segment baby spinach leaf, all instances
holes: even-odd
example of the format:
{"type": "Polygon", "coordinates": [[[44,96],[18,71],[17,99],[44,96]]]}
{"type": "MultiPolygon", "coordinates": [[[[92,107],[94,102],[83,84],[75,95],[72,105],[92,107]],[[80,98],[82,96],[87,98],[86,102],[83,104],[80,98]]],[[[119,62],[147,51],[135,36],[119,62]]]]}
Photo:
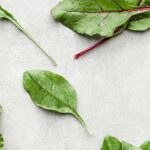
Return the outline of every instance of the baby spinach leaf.
{"type": "Polygon", "coordinates": [[[116,36],[117,35],[127,29],[134,31],[144,31],[150,28],[150,1],[148,0],[94,0],[64,0],[58,4],[52,11],[52,15],[55,20],[59,21],[65,25],[67,27],[80,34],[88,35],[89,36],[93,36],[97,35],[105,38],[99,39],[101,40],[95,43],[95,44],[75,55],[75,58],[78,58],[84,54],[92,50],[106,41],[112,37],[116,36]],[[117,28],[121,28],[120,33],[115,31],[119,29],[117,28]]]}
{"type": "Polygon", "coordinates": [[[3,150],[3,141],[4,143],[2,135],[0,133],[0,150],[3,150]]]}
{"type": "Polygon", "coordinates": [[[150,150],[150,141],[147,141],[143,143],[140,147],[136,147],[131,144],[128,143],[124,141],[120,141],[116,138],[112,136],[106,136],[104,139],[101,149],[102,150],[150,150]]]}
{"type": "Polygon", "coordinates": [[[0,19],[6,19],[13,23],[13,24],[25,34],[38,48],[50,59],[55,66],[57,65],[53,58],[49,55],[48,55],[44,49],[36,42],[33,38],[20,24],[13,16],[13,15],[6,10],[4,9],[0,6],[0,19]]]}
{"type": "Polygon", "coordinates": [[[77,111],[77,96],[75,90],[72,86],[65,78],[61,76],[48,71],[38,70],[33,70],[31,71],[27,71],[24,73],[23,80],[23,84],[26,91],[30,94],[31,98],[35,104],[36,105],[44,109],[54,111],[61,113],[68,113],[73,115],[82,123],[84,127],[88,130],[88,128],[85,122],[81,117],[77,111]]]}

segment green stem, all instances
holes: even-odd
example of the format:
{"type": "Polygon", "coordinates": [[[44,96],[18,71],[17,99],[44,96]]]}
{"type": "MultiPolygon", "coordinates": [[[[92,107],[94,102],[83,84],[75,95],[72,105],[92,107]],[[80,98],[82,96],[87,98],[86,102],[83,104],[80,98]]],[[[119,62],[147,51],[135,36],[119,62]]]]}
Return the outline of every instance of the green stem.
{"type": "Polygon", "coordinates": [[[73,114],[79,122],[83,125],[90,135],[92,135],[92,132],[91,131],[85,122],[79,114],[78,112],[74,111],[73,114]]]}
{"type": "Polygon", "coordinates": [[[17,21],[12,19],[9,17],[7,18],[20,29],[32,42],[45,54],[49,59],[50,61],[51,59],[51,63],[52,62],[54,66],[57,66],[57,64],[55,60],[48,54],[46,52],[38,43],[39,42],[36,42],[30,34],[30,33],[27,32],[17,21]]]}

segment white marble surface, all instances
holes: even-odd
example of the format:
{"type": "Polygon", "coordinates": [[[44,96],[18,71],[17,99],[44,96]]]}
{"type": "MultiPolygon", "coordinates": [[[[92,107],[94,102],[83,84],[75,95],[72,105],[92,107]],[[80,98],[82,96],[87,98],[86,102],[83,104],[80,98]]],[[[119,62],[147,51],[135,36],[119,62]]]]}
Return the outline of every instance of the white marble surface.
{"type": "Polygon", "coordinates": [[[3,111],[1,119],[1,130],[5,139],[5,150],[99,150],[100,146],[105,135],[113,135],[119,138],[127,141],[138,146],[145,140],[150,139],[150,41],[150,31],[143,33],[135,33],[127,31],[110,41],[106,44],[77,61],[72,58],[73,54],[93,43],[95,41],[83,37],[66,28],[53,20],[50,14],[50,9],[60,0],[1,0],[1,5],[13,13],[16,17],[32,34],[57,61],[59,65],[57,68],[53,67],[50,62],[41,52],[38,48],[10,23],[6,21],[0,21],[0,102],[3,107],[3,111]],[[78,110],[90,127],[93,132],[93,136],[89,136],[86,131],[78,121],[69,115],[60,115],[56,113],[46,112],[36,107],[31,101],[29,96],[22,87],[22,78],[23,72],[31,69],[47,69],[58,73],[64,76],[73,84],[77,91],[78,95],[78,110]]]}

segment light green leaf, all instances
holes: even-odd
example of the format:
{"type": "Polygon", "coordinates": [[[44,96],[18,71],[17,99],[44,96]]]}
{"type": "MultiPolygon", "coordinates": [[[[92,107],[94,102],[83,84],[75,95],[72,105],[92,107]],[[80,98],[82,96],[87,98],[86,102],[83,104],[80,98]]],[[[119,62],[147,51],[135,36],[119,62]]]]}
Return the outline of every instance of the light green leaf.
{"type": "Polygon", "coordinates": [[[134,17],[133,17],[128,26],[128,29],[134,31],[144,31],[149,29],[150,27],[150,12],[145,13],[134,17]]]}
{"type": "Polygon", "coordinates": [[[31,98],[36,105],[44,109],[54,111],[61,113],[68,113],[73,115],[83,124],[86,129],[88,129],[86,124],[77,111],[77,96],[75,90],[72,86],[66,79],[61,76],[48,71],[38,70],[34,70],[30,71],[27,71],[24,73],[23,80],[24,87],[29,94],[30,94],[31,98]]]}
{"type": "Polygon", "coordinates": [[[44,49],[36,42],[33,38],[20,24],[13,16],[13,15],[6,10],[4,9],[0,6],[0,19],[6,19],[13,23],[13,24],[25,34],[38,48],[50,59],[55,66],[57,65],[53,58],[49,55],[48,55],[44,49]]]}
{"type": "Polygon", "coordinates": [[[147,3],[148,4],[150,4],[145,1],[145,3],[141,2],[141,0],[111,0],[64,0],[58,4],[52,11],[52,14],[55,20],[62,22],[65,26],[81,34],[85,34],[91,36],[97,35],[109,37],[113,36],[117,28],[123,26],[131,21],[133,16],[142,14],[146,12],[150,12],[150,8],[148,9],[141,8],[139,5],[143,5],[147,3]]]}

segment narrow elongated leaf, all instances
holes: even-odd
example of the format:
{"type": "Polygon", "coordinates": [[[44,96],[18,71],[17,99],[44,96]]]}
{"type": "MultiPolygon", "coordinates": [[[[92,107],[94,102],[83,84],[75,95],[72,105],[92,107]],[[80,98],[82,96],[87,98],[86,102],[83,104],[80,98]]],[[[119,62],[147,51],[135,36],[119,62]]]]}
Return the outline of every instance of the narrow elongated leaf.
{"type": "Polygon", "coordinates": [[[53,58],[49,55],[48,55],[44,49],[35,41],[32,37],[20,24],[13,16],[13,15],[6,10],[4,9],[0,6],[0,19],[6,19],[13,23],[16,27],[22,31],[34,44],[47,56],[48,56],[48,57],[52,62],[55,66],[57,65],[53,58]]]}
{"type": "Polygon", "coordinates": [[[52,11],[52,14],[55,20],[62,22],[65,26],[81,34],[85,34],[91,36],[97,35],[109,37],[113,36],[117,28],[126,25],[124,24],[129,24],[129,29],[132,30],[145,30],[150,27],[149,26],[149,19],[148,19],[140,18],[135,22],[131,22],[133,17],[136,16],[143,14],[147,12],[150,12],[150,4],[149,0],[145,1],[137,0],[106,0],[64,0],[58,4],[52,11]],[[141,24],[141,20],[145,23],[145,27],[139,27],[142,23],[141,24]]]}
{"type": "Polygon", "coordinates": [[[27,71],[24,73],[23,80],[24,87],[29,94],[30,94],[31,98],[36,105],[44,109],[54,111],[61,113],[69,113],[75,116],[85,127],[87,130],[87,125],[78,113],[77,110],[77,96],[75,91],[71,84],[64,78],[61,76],[48,71],[37,70],[33,70],[31,71],[27,71]]]}

